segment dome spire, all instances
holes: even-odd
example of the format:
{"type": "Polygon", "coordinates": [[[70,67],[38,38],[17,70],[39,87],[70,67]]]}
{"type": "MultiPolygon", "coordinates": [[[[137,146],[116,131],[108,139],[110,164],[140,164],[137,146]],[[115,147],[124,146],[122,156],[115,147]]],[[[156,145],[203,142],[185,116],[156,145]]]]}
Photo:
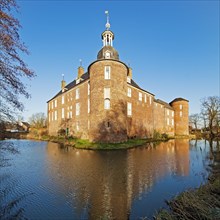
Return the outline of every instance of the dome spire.
{"type": "Polygon", "coordinates": [[[105,11],[105,13],[107,17],[107,22],[105,26],[106,26],[106,30],[103,32],[102,37],[103,43],[103,47],[106,46],[113,46],[113,42],[114,36],[113,32],[110,31],[109,28],[110,30],[109,16],[109,12],[107,11],[105,11]]]}
{"type": "Polygon", "coordinates": [[[105,26],[107,31],[108,30],[110,29],[109,16],[109,12],[107,11],[105,11],[105,13],[107,17],[107,21],[105,26]]]}

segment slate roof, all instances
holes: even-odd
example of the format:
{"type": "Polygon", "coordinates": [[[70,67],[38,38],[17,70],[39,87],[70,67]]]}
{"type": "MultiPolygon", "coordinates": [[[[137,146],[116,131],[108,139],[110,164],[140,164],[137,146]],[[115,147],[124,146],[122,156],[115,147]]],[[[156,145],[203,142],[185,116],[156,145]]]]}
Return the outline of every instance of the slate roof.
{"type": "Polygon", "coordinates": [[[154,102],[156,102],[163,105],[163,106],[172,110],[173,110],[172,106],[170,104],[159,99],[155,99],[154,102]]]}
{"type": "Polygon", "coordinates": [[[136,84],[135,82],[132,78],[131,81],[131,83],[128,83],[134,87],[139,89],[152,95],[155,96],[153,93],[149,92],[146,90],[145,90],[138,86],[137,82],[136,84]]]}
{"type": "Polygon", "coordinates": [[[179,98],[181,97],[177,98],[170,102],[169,104],[172,104],[173,102],[180,101],[185,101],[189,102],[190,101],[183,98],[179,98]]]}
{"type": "Polygon", "coordinates": [[[60,95],[68,91],[73,88],[77,85],[79,85],[86,80],[89,79],[89,75],[87,71],[86,73],[84,73],[81,77],[82,80],[77,84],[76,85],[76,80],[74,80],[65,86],[65,90],[63,93],[61,89],[54,97],[47,101],[47,103],[55,98],[60,95]]]}

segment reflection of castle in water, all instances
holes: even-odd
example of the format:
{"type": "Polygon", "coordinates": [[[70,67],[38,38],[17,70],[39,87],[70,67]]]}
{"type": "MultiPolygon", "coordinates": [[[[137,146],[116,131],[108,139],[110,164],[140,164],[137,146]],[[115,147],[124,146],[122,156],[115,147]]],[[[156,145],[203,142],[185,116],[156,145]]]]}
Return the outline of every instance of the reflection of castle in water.
{"type": "Polygon", "coordinates": [[[53,143],[48,143],[48,160],[50,164],[49,170],[55,183],[65,195],[68,201],[75,209],[79,217],[88,209],[88,218],[91,219],[109,218],[126,219],[128,218],[133,199],[140,197],[147,191],[161,178],[166,175],[188,175],[189,169],[189,140],[173,140],[168,142],[157,145],[149,144],[145,147],[133,149],[125,151],[91,151],[71,149],[63,149],[53,143]]]}

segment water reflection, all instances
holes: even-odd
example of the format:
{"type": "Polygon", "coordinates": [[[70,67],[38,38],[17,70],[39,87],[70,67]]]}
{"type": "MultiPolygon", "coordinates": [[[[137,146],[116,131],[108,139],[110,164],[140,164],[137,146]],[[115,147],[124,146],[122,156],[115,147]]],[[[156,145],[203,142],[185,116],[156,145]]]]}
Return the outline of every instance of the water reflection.
{"type": "Polygon", "coordinates": [[[189,175],[189,140],[179,139],[156,145],[154,144],[149,144],[145,147],[133,149],[125,151],[96,151],[78,150],[70,148],[62,148],[53,143],[47,143],[47,154],[49,166],[47,166],[48,172],[57,188],[65,196],[68,203],[77,215],[77,218],[102,219],[128,219],[130,215],[132,204],[135,199],[141,200],[143,195],[147,192],[151,191],[152,187],[165,176],[185,176],[189,175]]]}

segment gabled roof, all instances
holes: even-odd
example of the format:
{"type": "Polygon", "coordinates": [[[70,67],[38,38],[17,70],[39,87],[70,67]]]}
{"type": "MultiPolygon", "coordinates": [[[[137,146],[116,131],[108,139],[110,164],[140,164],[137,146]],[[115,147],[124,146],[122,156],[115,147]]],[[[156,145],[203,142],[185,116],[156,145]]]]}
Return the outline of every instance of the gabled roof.
{"type": "Polygon", "coordinates": [[[165,107],[173,110],[172,105],[171,107],[169,103],[168,105],[168,103],[163,101],[159,99],[156,99],[153,101],[163,105],[165,107]]]}
{"type": "Polygon", "coordinates": [[[77,85],[77,86],[84,82],[85,80],[89,79],[89,75],[88,72],[85,73],[79,78],[82,79],[78,84],[76,84],[76,80],[74,80],[65,86],[65,90],[63,93],[61,89],[54,97],[47,101],[47,103],[55,98],[60,95],[68,91],[73,88],[77,85]]]}

